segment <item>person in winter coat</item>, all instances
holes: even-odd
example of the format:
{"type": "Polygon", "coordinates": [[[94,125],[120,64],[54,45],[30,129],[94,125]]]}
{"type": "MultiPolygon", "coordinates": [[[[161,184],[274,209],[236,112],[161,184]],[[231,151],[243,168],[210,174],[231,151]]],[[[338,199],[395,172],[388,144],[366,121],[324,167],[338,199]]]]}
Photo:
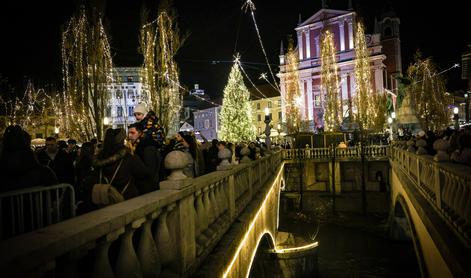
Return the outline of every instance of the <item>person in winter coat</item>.
{"type": "Polygon", "coordinates": [[[162,149],[164,144],[165,138],[165,133],[163,128],[160,124],[157,115],[152,111],[148,111],[144,103],[140,103],[135,107],[134,111],[134,115],[136,119],[136,124],[140,125],[143,132],[143,137],[148,137],[148,139],[154,140],[157,144],[159,149],[162,149]]]}
{"type": "Polygon", "coordinates": [[[131,124],[128,128],[128,137],[130,141],[132,150],[134,154],[138,156],[149,170],[152,176],[152,186],[148,188],[141,192],[141,194],[147,193],[155,190],[159,189],[160,173],[161,164],[162,162],[161,151],[158,147],[156,141],[152,140],[148,137],[143,135],[143,131],[141,125],[134,123],[136,124],[131,124]]]}
{"type": "Polygon", "coordinates": [[[93,169],[92,162],[95,150],[95,146],[90,142],[85,142],[77,152],[78,154],[75,164],[75,178],[76,176],[75,184],[77,200],[83,200],[84,196],[83,195],[83,183],[86,177],[87,177],[91,174],[93,169]]]}
{"type": "Polygon", "coordinates": [[[30,145],[31,140],[30,135],[19,126],[15,125],[16,126],[10,126],[5,130],[4,134],[3,149],[0,158],[0,192],[4,192],[8,191],[37,186],[50,186],[58,183],[57,177],[51,169],[42,165],[38,162],[30,145]]]}
{"type": "Polygon", "coordinates": [[[52,137],[48,137],[46,140],[46,148],[38,152],[37,156],[40,163],[51,168],[56,175],[60,183],[74,184],[74,176],[73,161],[70,155],[63,149],[59,148],[56,138],[52,137]]]}
{"type": "Polygon", "coordinates": [[[126,136],[123,129],[119,128],[117,129],[108,129],[106,132],[103,147],[96,157],[93,160],[92,164],[94,169],[92,173],[84,182],[84,186],[87,193],[86,195],[88,199],[86,202],[91,203],[91,195],[94,184],[99,183],[106,183],[107,179],[110,183],[115,171],[116,175],[112,183],[113,187],[122,194],[125,200],[135,197],[146,191],[151,177],[150,173],[138,156],[131,154],[130,150],[124,146],[124,141],[126,136]],[[100,172],[103,179],[99,182],[100,172]]]}

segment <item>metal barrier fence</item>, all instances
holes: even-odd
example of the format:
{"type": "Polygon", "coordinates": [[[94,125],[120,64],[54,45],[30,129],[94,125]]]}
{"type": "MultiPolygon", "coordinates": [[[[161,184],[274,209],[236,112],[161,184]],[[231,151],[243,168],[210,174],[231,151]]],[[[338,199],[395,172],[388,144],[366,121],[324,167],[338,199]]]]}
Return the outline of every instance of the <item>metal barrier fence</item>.
{"type": "Polygon", "coordinates": [[[28,232],[33,231],[75,216],[75,195],[74,188],[69,184],[60,184],[46,187],[34,187],[11,191],[0,194],[0,240],[5,239],[28,232]]]}
{"type": "MultiPolygon", "coordinates": [[[[331,148],[306,148],[302,149],[283,149],[283,159],[325,159],[330,158],[334,156],[333,149],[331,148]]],[[[389,145],[371,145],[363,147],[365,157],[372,158],[387,158],[389,155],[389,145]]],[[[336,147],[335,150],[335,156],[340,159],[341,158],[361,158],[361,147],[357,146],[353,147],[342,148],[336,147]]]]}

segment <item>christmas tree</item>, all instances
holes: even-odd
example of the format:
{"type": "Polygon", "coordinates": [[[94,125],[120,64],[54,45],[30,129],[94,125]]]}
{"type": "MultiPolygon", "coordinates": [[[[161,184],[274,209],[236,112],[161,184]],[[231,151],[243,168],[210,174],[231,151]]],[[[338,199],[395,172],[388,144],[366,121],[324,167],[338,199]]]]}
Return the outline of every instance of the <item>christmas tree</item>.
{"type": "Polygon", "coordinates": [[[249,102],[250,94],[244,83],[238,64],[234,63],[230,73],[228,81],[224,90],[223,104],[221,111],[221,129],[219,133],[219,139],[226,141],[233,142],[250,141],[255,139],[255,129],[252,123],[252,116],[251,107],[249,102]]]}

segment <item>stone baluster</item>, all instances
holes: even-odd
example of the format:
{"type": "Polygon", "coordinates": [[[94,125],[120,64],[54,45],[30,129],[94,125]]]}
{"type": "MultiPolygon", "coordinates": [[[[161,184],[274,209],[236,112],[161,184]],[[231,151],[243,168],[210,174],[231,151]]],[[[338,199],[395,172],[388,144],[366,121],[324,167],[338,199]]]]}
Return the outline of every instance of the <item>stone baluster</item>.
{"type": "Polygon", "coordinates": [[[174,204],[168,206],[165,210],[164,209],[158,219],[156,233],[155,238],[158,246],[159,256],[162,266],[166,266],[176,259],[176,254],[175,245],[173,239],[170,234],[168,225],[167,221],[167,217],[169,213],[175,206],[174,204]]]}
{"type": "Polygon", "coordinates": [[[407,150],[408,152],[412,152],[414,153],[416,152],[416,148],[414,147],[415,145],[415,141],[413,139],[409,139],[411,140],[407,141],[407,147],[408,145],[407,150]]]}
{"type": "Polygon", "coordinates": [[[94,278],[115,278],[109,259],[109,248],[112,243],[119,238],[119,236],[125,232],[124,226],[106,235],[101,241],[97,243],[97,246],[95,250],[95,259],[91,277],[94,278]]]}
{"type": "Polygon", "coordinates": [[[424,155],[428,153],[426,149],[424,148],[427,146],[427,142],[423,139],[418,139],[420,140],[417,140],[415,145],[418,147],[416,154],[420,155],[424,155]]]}
{"type": "Polygon", "coordinates": [[[216,221],[221,213],[217,202],[215,196],[215,188],[216,188],[215,184],[211,184],[209,187],[209,199],[211,203],[213,209],[214,217],[214,221],[216,221]]]}
{"type": "Polygon", "coordinates": [[[117,278],[134,277],[142,277],[142,269],[134,249],[133,242],[133,237],[135,230],[141,226],[145,222],[145,218],[141,218],[132,222],[128,227],[126,227],[125,233],[121,237],[121,242],[120,249],[118,257],[116,264],[116,269],[115,273],[117,278]]]}
{"type": "Polygon", "coordinates": [[[165,158],[164,163],[166,168],[172,171],[167,180],[160,182],[160,188],[163,189],[179,190],[187,187],[191,185],[192,179],[187,177],[183,172],[183,170],[188,164],[188,159],[187,155],[183,152],[179,151],[171,151],[165,158]]]}
{"type": "Polygon", "coordinates": [[[448,154],[448,151],[450,147],[450,145],[449,141],[442,139],[438,139],[433,143],[433,147],[437,152],[438,153],[434,156],[434,160],[438,162],[445,162],[450,160],[450,158],[448,154]]]}
{"type": "Polygon", "coordinates": [[[224,188],[226,185],[227,180],[224,180],[224,182],[217,185],[215,189],[215,193],[216,203],[217,201],[220,212],[221,215],[225,213],[227,201],[226,202],[226,197],[224,188]]]}
{"type": "Polygon", "coordinates": [[[224,149],[219,150],[218,154],[218,158],[221,159],[221,163],[217,166],[217,170],[227,170],[232,169],[233,166],[229,161],[232,155],[230,150],[226,148],[222,148],[224,149]]]}
{"type": "Polygon", "coordinates": [[[152,235],[151,227],[154,220],[160,215],[161,211],[159,210],[147,216],[146,220],[143,225],[140,242],[138,248],[138,256],[142,269],[143,277],[158,277],[161,271],[161,267],[159,255],[157,247],[152,235]]]}
{"type": "Polygon", "coordinates": [[[203,231],[207,238],[211,240],[215,237],[213,229],[209,226],[213,223],[214,219],[214,214],[212,205],[209,196],[209,186],[207,186],[203,188],[203,206],[204,204],[207,219],[208,225],[207,229],[203,231]]]}
{"type": "Polygon", "coordinates": [[[209,240],[203,232],[208,228],[208,222],[206,216],[206,211],[203,204],[203,198],[202,189],[195,192],[196,209],[195,234],[197,244],[196,249],[196,253],[198,257],[203,253],[204,249],[209,246],[210,242],[209,240]]]}
{"type": "Polygon", "coordinates": [[[240,154],[243,156],[241,160],[240,159],[241,163],[250,163],[251,161],[250,157],[249,159],[250,149],[246,146],[245,146],[241,149],[240,154]]]}

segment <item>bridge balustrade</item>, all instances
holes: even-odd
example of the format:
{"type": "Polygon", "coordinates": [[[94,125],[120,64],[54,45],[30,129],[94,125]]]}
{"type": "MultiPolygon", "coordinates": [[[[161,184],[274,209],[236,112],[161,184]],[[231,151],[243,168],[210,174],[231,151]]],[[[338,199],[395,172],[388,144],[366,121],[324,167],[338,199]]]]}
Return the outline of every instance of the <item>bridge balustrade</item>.
{"type": "MultiPolygon", "coordinates": [[[[292,160],[296,159],[300,160],[307,159],[324,159],[333,158],[334,152],[332,148],[306,148],[302,149],[283,149],[283,158],[286,160],[292,160]]],[[[388,157],[389,146],[385,145],[374,145],[372,146],[364,146],[363,149],[365,157],[374,158],[383,158],[388,157]]],[[[341,148],[337,147],[335,149],[335,156],[338,158],[343,158],[347,159],[349,158],[353,158],[357,159],[361,157],[361,146],[356,146],[354,147],[341,148]]]]}
{"type": "Polygon", "coordinates": [[[430,155],[418,155],[399,148],[395,147],[391,149],[391,159],[392,165],[398,167],[410,180],[419,191],[438,213],[459,236],[466,242],[471,243],[471,201],[471,173],[470,175],[471,168],[468,166],[443,162],[436,162],[430,155]]]}
{"type": "Polygon", "coordinates": [[[160,275],[189,276],[195,271],[216,245],[223,235],[260,189],[271,178],[282,161],[281,152],[275,152],[258,160],[235,166],[229,170],[215,172],[189,180],[189,185],[180,190],[162,189],[83,215],[16,237],[0,242],[0,271],[4,277],[16,276],[99,277],[155,277],[160,275]],[[88,267],[83,266],[84,261],[90,263],[88,267]]]}

